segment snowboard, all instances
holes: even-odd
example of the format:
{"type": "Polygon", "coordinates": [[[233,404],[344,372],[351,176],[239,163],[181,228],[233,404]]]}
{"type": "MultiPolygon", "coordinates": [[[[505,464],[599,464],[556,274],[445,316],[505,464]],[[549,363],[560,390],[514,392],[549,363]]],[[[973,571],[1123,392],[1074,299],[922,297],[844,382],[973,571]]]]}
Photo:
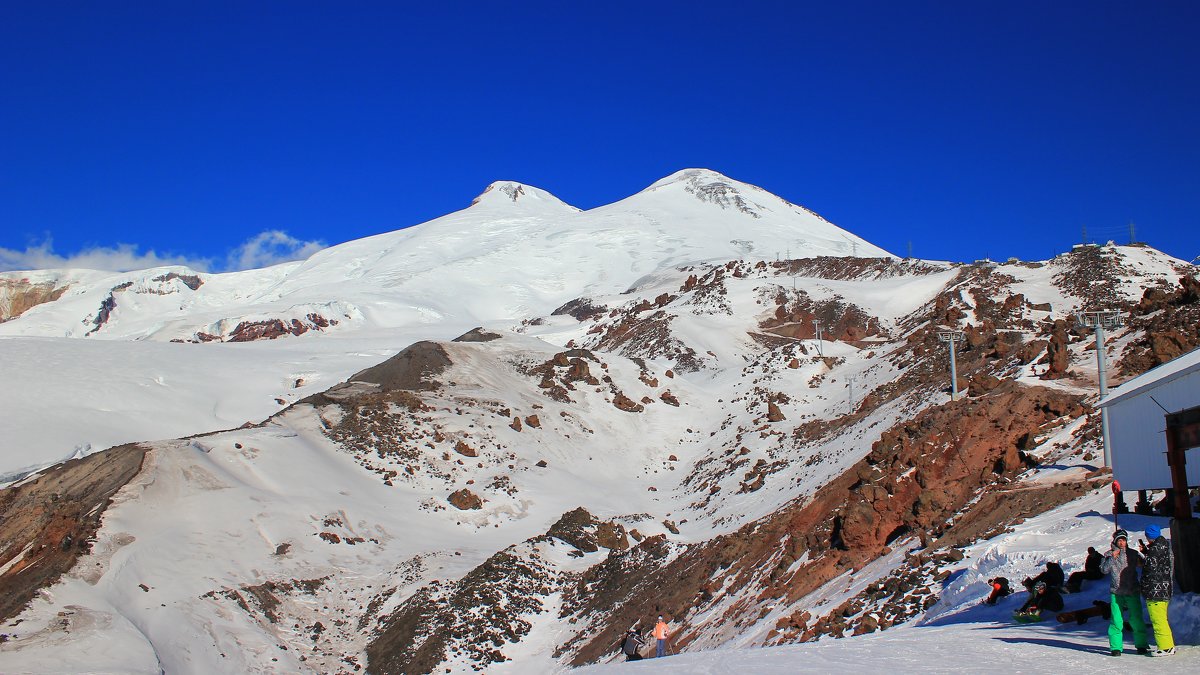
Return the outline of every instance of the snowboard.
{"type": "Polygon", "coordinates": [[[1043,621],[1044,617],[1038,612],[1034,612],[1022,614],[1018,612],[1013,615],[1014,620],[1019,623],[1033,623],[1043,621]]]}
{"type": "Polygon", "coordinates": [[[1093,606],[1076,610],[1060,612],[1057,616],[1058,623],[1067,623],[1073,621],[1081,625],[1087,622],[1090,617],[1104,617],[1110,612],[1109,603],[1101,601],[1094,601],[1093,606]]]}

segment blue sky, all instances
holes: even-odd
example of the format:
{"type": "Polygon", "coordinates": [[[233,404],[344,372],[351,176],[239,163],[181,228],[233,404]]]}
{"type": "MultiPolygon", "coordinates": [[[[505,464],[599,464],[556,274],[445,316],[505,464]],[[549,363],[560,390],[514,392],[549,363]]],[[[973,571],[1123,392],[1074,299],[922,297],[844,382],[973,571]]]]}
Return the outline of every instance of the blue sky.
{"type": "Polygon", "coordinates": [[[1128,241],[1131,220],[1140,239],[1188,261],[1200,254],[1200,39],[1200,3],[1188,1],[990,2],[518,2],[7,2],[0,11],[0,269],[77,265],[127,267],[185,260],[215,272],[305,255],[312,248],[412,225],[464,207],[492,180],[516,180],[543,188],[584,209],[618,200],[681,168],[706,167],[772,191],[895,253],[954,260],[1050,257],[1082,239],[1128,241]]]}

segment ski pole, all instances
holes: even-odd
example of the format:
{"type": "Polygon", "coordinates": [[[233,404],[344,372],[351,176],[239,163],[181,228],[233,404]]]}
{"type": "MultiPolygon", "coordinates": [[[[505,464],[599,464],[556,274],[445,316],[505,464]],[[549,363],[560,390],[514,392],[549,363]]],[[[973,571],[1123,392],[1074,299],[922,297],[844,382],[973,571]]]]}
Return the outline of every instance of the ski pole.
{"type": "Polygon", "coordinates": [[[1121,491],[1119,482],[1114,478],[1111,487],[1114,496],[1112,510],[1114,518],[1114,534],[1119,528],[1118,518],[1119,516],[1118,502],[1121,491]]]}

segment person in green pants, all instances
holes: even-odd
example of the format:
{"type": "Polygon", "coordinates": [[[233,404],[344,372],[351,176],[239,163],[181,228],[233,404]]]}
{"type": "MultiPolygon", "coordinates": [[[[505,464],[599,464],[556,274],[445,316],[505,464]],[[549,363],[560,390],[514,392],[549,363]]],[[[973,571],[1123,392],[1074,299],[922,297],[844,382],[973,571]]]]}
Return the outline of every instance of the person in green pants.
{"type": "Polygon", "coordinates": [[[1137,570],[1143,563],[1143,558],[1137,550],[1128,548],[1128,532],[1119,528],[1114,534],[1111,549],[1101,562],[1101,571],[1110,575],[1111,607],[1111,620],[1108,632],[1111,656],[1120,656],[1123,651],[1123,637],[1124,619],[1128,620],[1133,632],[1135,645],[1139,654],[1150,655],[1149,645],[1143,613],[1137,570]]]}
{"type": "Polygon", "coordinates": [[[1148,542],[1143,541],[1142,552],[1145,559],[1141,584],[1152,626],[1157,649],[1151,656],[1168,656],[1175,654],[1173,637],[1167,616],[1167,609],[1173,590],[1173,559],[1170,542],[1161,535],[1161,528],[1154,523],[1145,528],[1148,542]]]}

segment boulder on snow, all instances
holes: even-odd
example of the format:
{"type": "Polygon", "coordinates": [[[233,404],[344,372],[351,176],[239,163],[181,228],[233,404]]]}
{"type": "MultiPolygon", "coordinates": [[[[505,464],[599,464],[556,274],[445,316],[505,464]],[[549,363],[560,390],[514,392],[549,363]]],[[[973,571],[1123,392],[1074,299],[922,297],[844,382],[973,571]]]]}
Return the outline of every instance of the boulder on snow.
{"type": "Polygon", "coordinates": [[[452,340],[454,342],[487,342],[496,340],[502,337],[500,334],[490,332],[485,330],[481,327],[477,327],[452,340]]]}
{"type": "Polygon", "coordinates": [[[767,418],[769,422],[778,422],[786,420],[786,418],[776,403],[772,401],[773,402],[768,402],[768,413],[767,418]]]}
{"type": "Polygon", "coordinates": [[[452,505],[461,510],[478,510],[482,508],[483,500],[468,489],[464,488],[449,495],[448,500],[452,505]]]}

